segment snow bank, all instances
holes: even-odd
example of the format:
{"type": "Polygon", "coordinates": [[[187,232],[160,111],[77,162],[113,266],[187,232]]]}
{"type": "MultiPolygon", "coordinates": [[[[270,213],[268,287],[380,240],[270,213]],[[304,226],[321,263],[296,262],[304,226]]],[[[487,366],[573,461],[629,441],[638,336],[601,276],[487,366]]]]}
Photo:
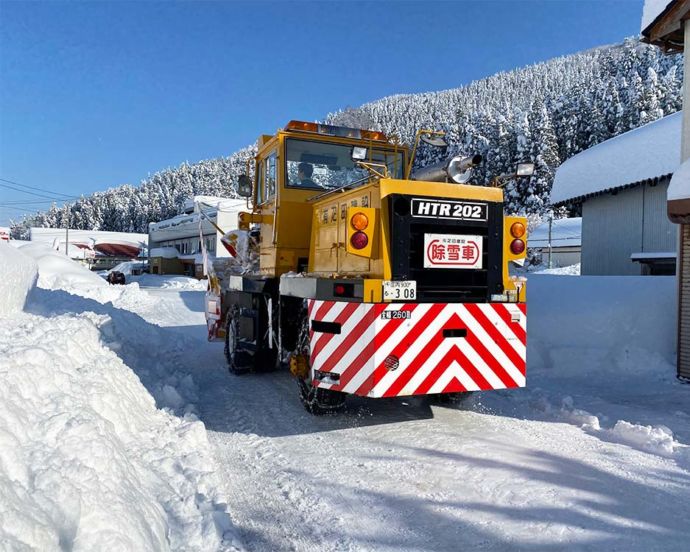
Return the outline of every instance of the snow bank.
{"type": "Polygon", "coordinates": [[[142,286],[181,291],[205,291],[208,287],[208,280],[204,279],[200,280],[193,278],[182,276],[165,276],[150,274],[143,274],[139,276],[133,276],[131,280],[142,286]]]}
{"type": "Polygon", "coordinates": [[[0,275],[2,282],[0,286],[0,317],[8,316],[22,310],[29,292],[35,285],[38,267],[32,258],[27,256],[5,243],[0,243],[0,275]]]}
{"type": "Polygon", "coordinates": [[[535,274],[564,275],[567,276],[579,276],[581,272],[581,263],[576,263],[576,264],[563,267],[554,268],[548,269],[543,269],[539,268],[544,265],[536,265],[537,270],[532,271],[535,274]]]}
{"type": "Polygon", "coordinates": [[[49,288],[96,287],[104,287],[108,285],[104,280],[84,266],[44,244],[40,243],[29,243],[20,247],[21,252],[35,260],[39,268],[39,277],[38,282],[39,286],[49,288]]]}
{"type": "Polygon", "coordinates": [[[557,169],[550,197],[554,204],[650,179],[674,173],[680,163],[680,150],[682,111],[660,119],[596,145],[568,159],[557,169]]]}
{"type": "Polygon", "coordinates": [[[224,505],[217,502],[214,463],[209,454],[204,426],[193,418],[178,418],[157,409],[151,396],[131,370],[101,342],[100,325],[107,323],[107,317],[89,313],[48,318],[24,314],[0,336],[0,542],[12,549],[29,548],[39,550],[217,550],[232,540],[232,528],[224,505]]]}
{"type": "Polygon", "coordinates": [[[566,370],[578,375],[597,358],[605,369],[626,373],[656,369],[653,357],[661,356],[668,363],[674,363],[676,330],[676,281],[674,277],[627,277],[583,276],[565,279],[547,275],[529,275],[528,284],[530,366],[544,367],[557,366],[561,374],[566,370]]]}

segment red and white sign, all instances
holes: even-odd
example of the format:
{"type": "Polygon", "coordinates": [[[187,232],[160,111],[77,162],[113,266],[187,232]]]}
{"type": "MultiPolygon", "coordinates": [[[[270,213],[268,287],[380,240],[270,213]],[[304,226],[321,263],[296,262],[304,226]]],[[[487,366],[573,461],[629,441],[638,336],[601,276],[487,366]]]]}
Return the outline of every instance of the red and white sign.
{"type": "Polygon", "coordinates": [[[477,235],[424,234],[424,268],[482,269],[482,237],[477,235]]]}
{"type": "Polygon", "coordinates": [[[0,227],[0,241],[9,241],[10,239],[10,228],[6,227],[0,227]]]}
{"type": "Polygon", "coordinates": [[[333,322],[341,328],[339,334],[310,330],[310,361],[313,374],[331,374],[338,377],[313,378],[315,386],[367,397],[388,397],[524,387],[526,383],[526,303],[360,303],[308,300],[309,321],[333,322]],[[463,336],[445,335],[450,331],[464,330],[463,336]]]}

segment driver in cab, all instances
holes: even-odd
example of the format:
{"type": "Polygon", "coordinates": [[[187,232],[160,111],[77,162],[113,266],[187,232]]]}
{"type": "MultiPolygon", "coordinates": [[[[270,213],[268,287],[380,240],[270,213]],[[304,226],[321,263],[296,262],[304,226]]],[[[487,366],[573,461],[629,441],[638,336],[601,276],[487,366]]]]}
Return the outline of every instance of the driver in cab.
{"type": "Polygon", "coordinates": [[[307,187],[321,187],[319,184],[312,180],[313,166],[309,163],[305,162],[301,162],[298,166],[298,172],[297,177],[299,185],[307,187]]]}

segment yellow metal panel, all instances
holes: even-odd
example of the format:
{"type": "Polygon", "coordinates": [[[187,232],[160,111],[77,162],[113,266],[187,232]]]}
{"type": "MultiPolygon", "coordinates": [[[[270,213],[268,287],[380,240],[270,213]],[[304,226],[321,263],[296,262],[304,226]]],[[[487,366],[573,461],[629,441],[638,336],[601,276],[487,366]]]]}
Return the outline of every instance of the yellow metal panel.
{"type": "Polygon", "coordinates": [[[347,211],[347,217],[344,222],[347,229],[346,238],[346,249],[347,253],[356,256],[369,258],[375,255],[374,247],[378,232],[376,231],[378,222],[376,209],[367,207],[354,207],[350,206],[347,211]],[[368,236],[368,242],[367,246],[361,249],[355,249],[351,244],[350,239],[357,231],[350,223],[353,216],[358,213],[362,213],[367,217],[369,222],[367,227],[362,231],[368,236]]]}
{"type": "MultiPolygon", "coordinates": [[[[515,290],[519,288],[519,294],[518,301],[522,302],[526,300],[526,282],[517,282],[510,277],[509,272],[509,263],[518,260],[525,259],[527,254],[527,247],[523,253],[516,255],[511,252],[510,247],[511,242],[515,239],[510,232],[510,228],[515,222],[519,222],[523,224],[526,229],[528,225],[526,217],[510,216],[505,216],[503,226],[503,284],[505,290],[515,290]]],[[[521,238],[527,245],[527,232],[521,238]]]]}
{"type": "Polygon", "coordinates": [[[392,194],[401,194],[427,197],[444,198],[469,199],[497,202],[503,202],[503,191],[501,188],[445,183],[392,179],[381,179],[380,183],[381,195],[382,198],[392,194]]]}
{"type": "Polygon", "coordinates": [[[378,303],[382,302],[382,280],[378,279],[364,279],[364,287],[363,302],[368,303],[378,303]]]}

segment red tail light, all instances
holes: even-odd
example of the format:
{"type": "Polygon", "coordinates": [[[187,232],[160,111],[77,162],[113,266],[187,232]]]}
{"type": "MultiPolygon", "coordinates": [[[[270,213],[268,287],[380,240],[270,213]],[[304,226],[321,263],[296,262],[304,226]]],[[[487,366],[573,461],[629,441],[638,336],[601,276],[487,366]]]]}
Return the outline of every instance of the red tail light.
{"type": "Polygon", "coordinates": [[[510,249],[513,254],[517,255],[523,253],[525,250],[525,243],[523,240],[519,239],[515,239],[511,242],[510,247],[510,249]]]}
{"type": "Polygon", "coordinates": [[[368,244],[368,238],[367,234],[361,231],[357,231],[350,237],[350,242],[353,248],[357,249],[361,249],[365,248],[368,244]]]}

